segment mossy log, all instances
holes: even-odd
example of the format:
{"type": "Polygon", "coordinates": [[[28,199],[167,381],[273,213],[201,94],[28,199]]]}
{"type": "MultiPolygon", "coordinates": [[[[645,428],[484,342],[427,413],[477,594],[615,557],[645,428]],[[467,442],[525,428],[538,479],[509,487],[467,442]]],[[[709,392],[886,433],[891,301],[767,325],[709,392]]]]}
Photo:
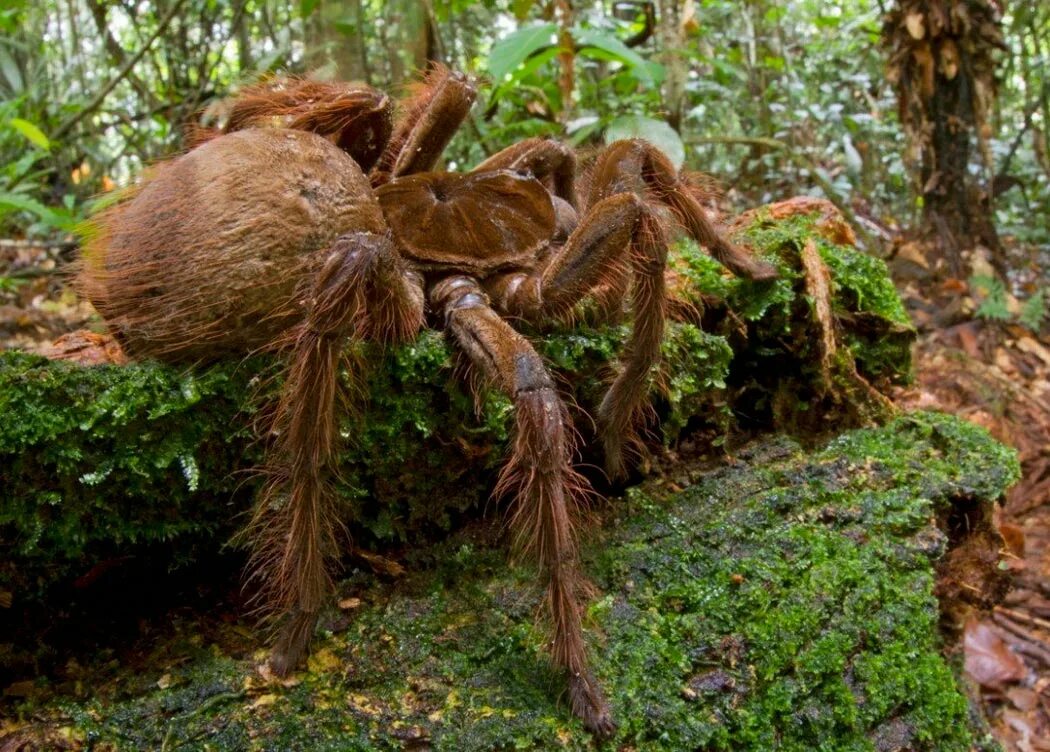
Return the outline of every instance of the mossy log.
{"type": "MultiPolygon", "coordinates": [[[[0,577],[0,596],[14,607],[0,610],[0,627],[59,587],[62,601],[77,596],[68,584],[88,580],[115,561],[162,559],[174,566],[227,542],[240,525],[259,480],[252,472],[262,458],[253,425],[281,379],[275,363],[260,358],[183,371],[149,362],[91,368],[13,352],[0,353],[0,577]]],[[[660,370],[652,379],[653,398],[660,420],[650,433],[670,446],[686,427],[714,426],[722,436],[737,425],[829,430],[870,420],[885,407],[874,388],[908,377],[913,331],[882,263],[853,249],[849,229],[826,202],[802,199],[753,212],[737,223],[735,237],[777,265],[781,278],[764,284],[734,278],[693,245],[676,246],[670,282],[675,298],[660,370]],[[834,321],[820,320],[811,288],[813,250],[822,269],[830,270],[829,301],[834,321]]],[[[364,347],[370,394],[364,410],[344,420],[346,438],[339,492],[357,544],[377,548],[435,538],[484,509],[503,456],[512,409],[499,395],[485,394],[478,405],[456,372],[454,357],[441,334],[430,330],[411,343],[388,353],[364,347]]],[[[576,409],[574,419],[585,441],[591,438],[593,413],[627,330],[626,325],[584,326],[532,334],[576,409]]],[[[585,449],[583,460],[601,463],[585,449]]]]}
{"type": "MultiPolygon", "coordinates": [[[[978,428],[950,416],[918,413],[898,417],[882,428],[854,430],[808,453],[786,437],[752,445],[716,468],[678,464],[667,477],[651,480],[602,510],[603,525],[588,534],[583,556],[597,589],[587,616],[597,673],[608,691],[620,729],[608,750],[935,750],[942,752],[995,747],[972,721],[967,700],[940,642],[937,584],[962,570],[947,571],[961,531],[988,528],[992,504],[1019,475],[1016,457],[978,428]],[[968,526],[951,521],[964,509],[968,526]]],[[[191,621],[152,645],[153,656],[128,668],[66,668],[74,698],[26,701],[0,734],[14,749],[175,750],[584,750],[595,745],[558,697],[558,677],[545,669],[544,630],[534,621],[537,593],[531,571],[507,566],[491,526],[474,525],[435,545],[417,548],[405,559],[410,573],[391,586],[357,573],[340,583],[340,609],[332,609],[306,670],[281,683],[259,673],[264,651],[235,624],[203,632],[191,621]]]]}

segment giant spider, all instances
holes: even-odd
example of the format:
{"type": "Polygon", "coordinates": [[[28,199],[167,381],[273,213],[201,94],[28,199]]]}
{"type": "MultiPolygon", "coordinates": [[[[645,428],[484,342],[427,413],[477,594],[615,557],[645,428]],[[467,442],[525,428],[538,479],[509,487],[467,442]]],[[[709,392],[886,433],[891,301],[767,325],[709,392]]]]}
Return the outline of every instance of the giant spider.
{"type": "MultiPolygon", "coordinates": [[[[470,78],[435,68],[404,105],[395,125],[389,97],[367,87],[282,80],[246,91],[234,102],[223,132],[201,133],[196,148],[157,168],[132,193],[98,215],[82,261],[78,282],[128,354],[191,363],[266,348],[283,352],[288,367],[268,438],[266,478],[252,521],[252,568],[265,602],[284,623],[269,660],[273,673],[286,674],[302,659],[331,586],[330,563],[337,553],[335,516],[328,482],[337,441],[337,375],[348,341],[404,342],[425,326],[427,309],[478,374],[513,399],[516,427],[510,454],[496,488],[516,500],[510,520],[515,546],[537,561],[546,583],[546,605],[553,624],[551,655],[568,676],[572,711],[594,732],[605,736],[614,728],[604,695],[588,668],[581,622],[583,583],[577,560],[573,510],[588,484],[574,469],[569,416],[539,355],[509,321],[568,320],[581,299],[594,293],[629,302],[634,324],[615,376],[596,414],[609,475],[618,477],[647,395],[647,375],[658,359],[665,318],[666,233],[672,217],[734,273],[768,279],[774,271],[729,244],[712,226],[687,182],[660,152],[640,139],[615,142],[597,157],[580,203],[574,152],[556,141],[530,138],[488,158],[469,173],[431,172],[476,97],[470,78]]],[[[362,378],[360,362],[350,369],[362,378]]]]}

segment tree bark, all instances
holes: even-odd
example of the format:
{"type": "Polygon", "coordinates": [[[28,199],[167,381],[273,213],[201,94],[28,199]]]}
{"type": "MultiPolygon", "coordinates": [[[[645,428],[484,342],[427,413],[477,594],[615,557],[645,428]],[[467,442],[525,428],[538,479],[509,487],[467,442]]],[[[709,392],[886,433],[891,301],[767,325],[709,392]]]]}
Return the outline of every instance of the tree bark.
{"type": "Polygon", "coordinates": [[[995,95],[996,52],[1003,47],[1000,13],[990,0],[900,0],[886,19],[882,38],[889,51],[888,77],[897,89],[901,122],[911,143],[911,157],[923,208],[926,232],[950,275],[961,278],[969,273],[964,253],[982,244],[992,252],[991,262],[1004,274],[1002,251],[994,225],[990,174],[980,181],[973,175],[974,147],[990,135],[991,125],[988,115],[995,95]]]}
{"type": "Polygon", "coordinates": [[[659,0],[659,14],[657,30],[658,42],[661,50],[660,57],[666,72],[662,90],[664,104],[668,122],[675,130],[680,132],[684,114],[686,78],[688,74],[684,54],[686,43],[686,37],[683,25],[683,15],[684,4],[676,0],[659,0]]]}

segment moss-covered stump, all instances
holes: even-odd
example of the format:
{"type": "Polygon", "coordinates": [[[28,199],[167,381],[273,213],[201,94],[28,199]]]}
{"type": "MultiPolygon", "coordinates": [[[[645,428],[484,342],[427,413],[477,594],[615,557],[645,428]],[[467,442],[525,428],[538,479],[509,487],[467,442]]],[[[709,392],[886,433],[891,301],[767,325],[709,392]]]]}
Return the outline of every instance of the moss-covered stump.
{"type": "MultiPolygon", "coordinates": [[[[943,414],[902,415],[883,428],[852,431],[809,454],[788,438],[757,443],[717,470],[681,467],[676,476],[633,489],[604,512],[604,528],[586,536],[585,559],[598,591],[588,614],[596,671],[606,686],[620,727],[612,750],[969,750],[985,743],[940,643],[934,571],[950,540],[934,521],[950,519],[957,504],[985,513],[1019,473],[1015,456],[978,428],[943,414]]],[[[239,658],[230,655],[228,637],[205,641],[192,623],[156,649],[151,663],[126,669],[69,669],[74,698],[29,701],[16,710],[25,719],[7,725],[8,738],[74,748],[215,750],[590,749],[593,743],[557,696],[561,681],[546,668],[543,633],[534,620],[537,596],[528,570],[506,567],[504,553],[489,540],[491,529],[474,527],[410,555],[409,574],[394,586],[374,584],[360,574],[341,583],[341,611],[331,613],[306,670],[283,684],[265,680],[257,671],[258,641],[239,658]]]]}

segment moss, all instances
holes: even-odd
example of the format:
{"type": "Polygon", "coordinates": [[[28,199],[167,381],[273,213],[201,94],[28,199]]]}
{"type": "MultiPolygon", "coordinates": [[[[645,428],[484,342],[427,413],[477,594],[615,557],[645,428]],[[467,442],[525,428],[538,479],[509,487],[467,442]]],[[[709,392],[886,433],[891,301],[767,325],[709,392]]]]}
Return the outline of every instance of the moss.
{"type": "MultiPolygon", "coordinates": [[[[743,450],[737,463],[706,472],[687,467],[691,485],[673,494],[656,482],[632,490],[605,513],[606,528],[586,538],[585,561],[600,591],[589,611],[595,667],[608,691],[620,726],[613,748],[657,750],[874,750],[895,740],[912,750],[969,750],[973,741],[966,700],[939,647],[933,561],[944,547],[929,546],[933,513],[959,494],[976,495],[987,506],[1017,477],[1017,459],[981,430],[946,415],[912,413],[878,429],[855,431],[808,455],[789,439],[775,439],[743,450]]],[[[291,749],[310,737],[312,749],[400,749],[423,740],[436,750],[591,749],[591,740],[558,700],[559,679],[547,669],[534,617],[537,593],[528,571],[504,566],[503,557],[475,529],[411,554],[411,574],[394,592],[356,577],[340,587],[362,599],[362,605],[328,621],[328,632],[294,686],[266,685],[247,660],[236,661],[214,647],[197,643],[161,650],[165,663],[110,682],[87,700],[21,710],[117,749],[159,748],[164,739],[182,749],[291,749]]]]}
{"type": "MultiPolygon", "coordinates": [[[[737,232],[734,239],[753,248],[760,255],[775,264],[780,275],[776,281],[759,283],[725,276],[719,265],[690,242],[683,242],[674,261],[676,269],[688,279],[693,303],[702,305],[703,297],[725,301],[727,307],[748,324],[748,338],[754,357],[768,359],[782,357],[782,348],[770,347],[777,337],[787,337],[796,363],[813,362],[804,346],[809,332],[809,312],[798,255],[807,241],[813,240],[832,277],[832,307],[843,333],[844,339],[861,375],[874,381],[901,382],[910,378],[910,347],[916,333],[894,287],[885,263],[850,246],[833,242],[818,230],[819,213],[797,215],[774,221],[759,211],[748,225],[737,232]]],[[[731,320],[725,321],[730,328],[736,324],[731,320]]],[[[749,361],[745,351],[743,361],[749,361]]]]}

